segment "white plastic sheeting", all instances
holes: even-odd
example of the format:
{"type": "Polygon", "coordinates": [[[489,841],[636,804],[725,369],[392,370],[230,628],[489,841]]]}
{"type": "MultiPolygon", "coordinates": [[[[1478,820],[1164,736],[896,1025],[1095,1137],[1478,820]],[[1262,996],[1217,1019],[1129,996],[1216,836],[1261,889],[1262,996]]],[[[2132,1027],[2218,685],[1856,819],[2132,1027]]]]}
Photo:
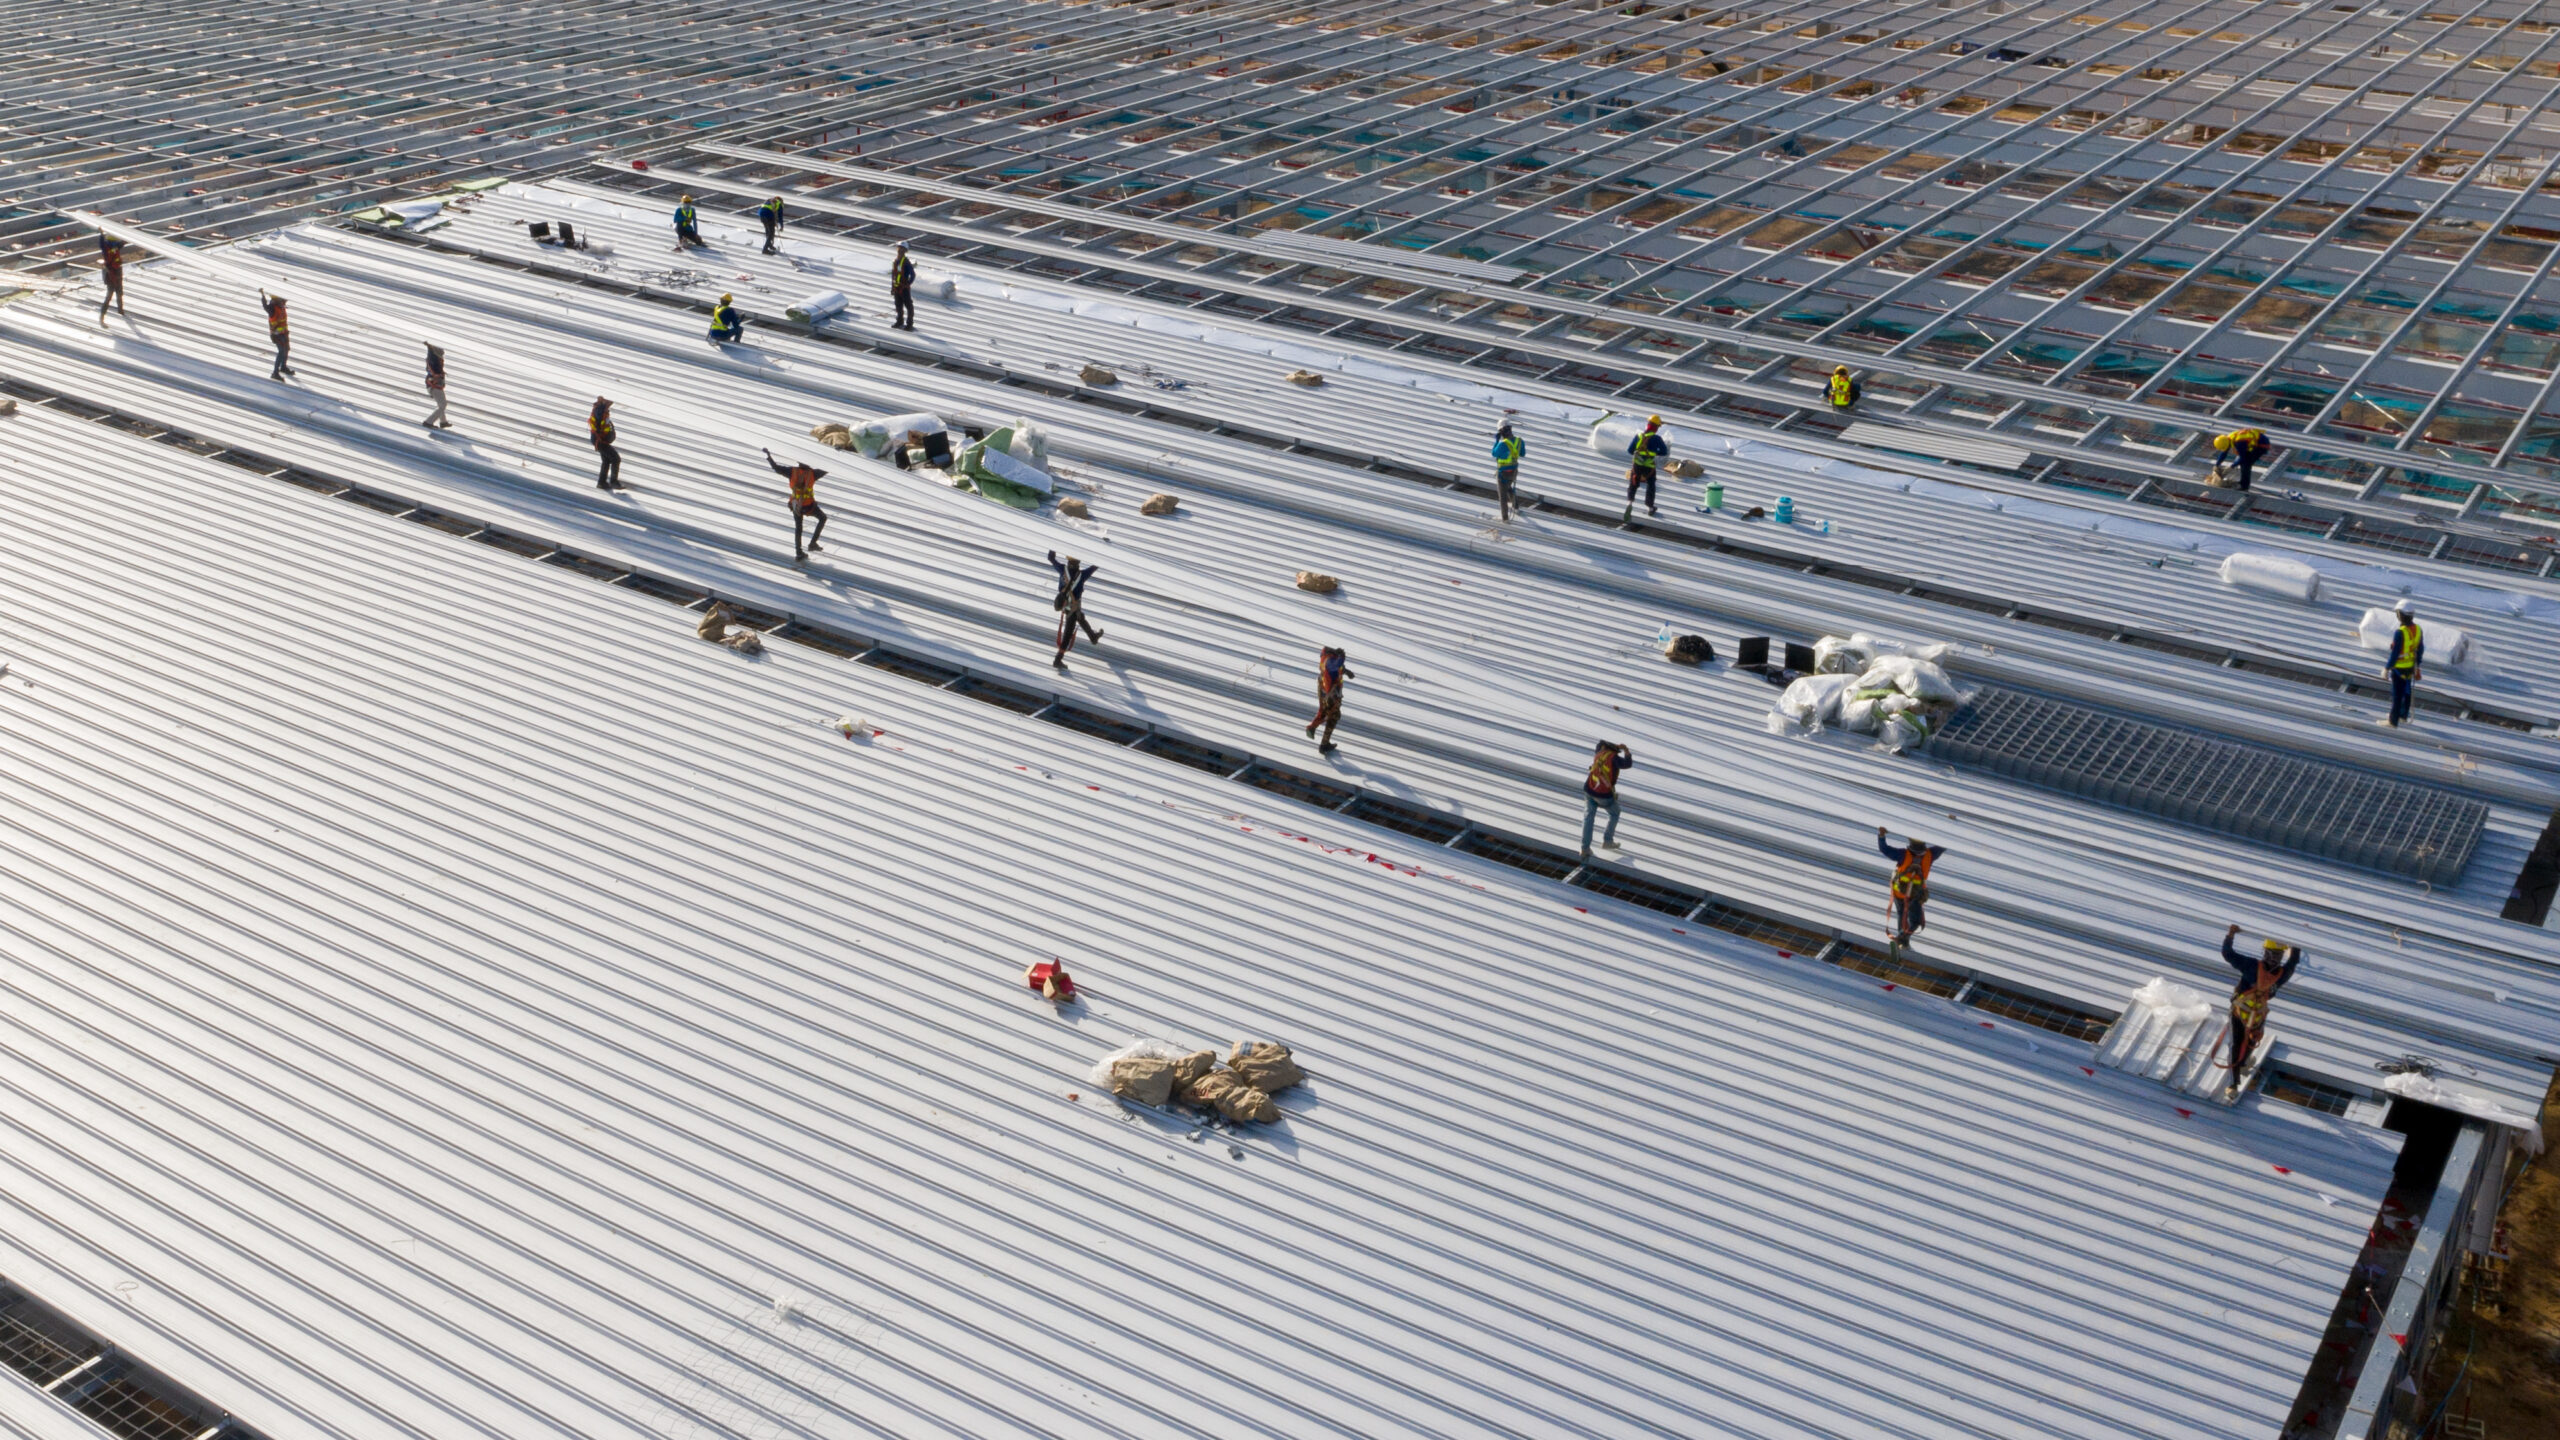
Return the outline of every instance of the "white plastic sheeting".
{"type": "MultiPolygon", "coordinates": [[[[2470,635],[2460,627],[2430,623],[2421,617],[2420,624],[2425,663],[2467,667],[2475,662],[2476,646],[2470,635]]],[[[2393,609],[2373,606],[2364,611],[2357,624],[2358,643],[2365,649],[2388,654],[2399,618],[2393,609]]]]}
{"type": "Polygon", "coordinates": [[[2226,584],[2303,603],[2315,603],[2320,597],[2321,577],[2318,568],[2297,558],[2249,552],[2226,555],[2219,569],[2220,579],[2226,584]]]}
{"type": "Polygon", "coordinates": [[[815,323],[845,310],[849,303],[845,294],[838,290],[828,290],[806,297],[787,306],[784,313],[791,319],[805,323],[815,323]]]}
{"type": "MultiPolygon", "coordinates": [[[[2137,989],[2098,1049],[2099,1064],[2161,1082],[2174,1090],[2203,1097],[2217,1097],[2228,1087],[2228,1071],[2223,1068],[2229,1021],[2227,1005],[2195,989],[2158,977],[2137,989]]],[[[2254,1075],[2273,1046],[2272,1031],[2266,1031],[2251,1059],[2250,1074],[2254,1075]]]]}
{"type": "Polygon", "coordinates": [[[2385,1077],[2381,1087],[2390,1094],[2494,1123],[2517,1131],[2530,1153],[2539,1154],[2543,1148],[2543,1133],[2537,1117],[2501,1105],[2493,1099],[2436,1078],[2414,1073],[2401,1073],[2385,1077]]]}
{"type": "Polygon", "coordinates": [[[1831,673],[1801,677],[1789,684],[1768,716],[1768,727],[1772,733],[1810,732],[1839,722],[1841,702],[1856,679],[1849,674],[1831,673]]]}

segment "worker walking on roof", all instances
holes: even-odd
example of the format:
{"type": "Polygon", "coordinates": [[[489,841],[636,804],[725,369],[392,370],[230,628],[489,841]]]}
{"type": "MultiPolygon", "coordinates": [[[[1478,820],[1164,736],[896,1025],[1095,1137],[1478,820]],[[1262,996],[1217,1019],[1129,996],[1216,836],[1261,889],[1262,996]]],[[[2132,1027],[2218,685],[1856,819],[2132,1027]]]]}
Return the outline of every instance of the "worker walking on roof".
{"type": "Polygon", "coordinates": [[[1827,382],[1828,399],[1835,413],[1845,414],[1851,410],[1862,396],[1862,389],[1845,364],[1835,367],[1827,382]]]}
{"type": "Polygon", "coordinates": [[[2248,1063],[2261,1041],[2273,995],[2293,977],[2303,958],[2301,950],[2272,938],[2265,939],[2259,957],[2242,958],[2233,942],[2241,928],[2236,922],[2228,927],[2222,946],[2223,958],[2239,976],[2230,1003],[2230,1041],[2226,1098],[2235,1098],[2246,1076],[2248,1063]]]}
{"type": "Polygon", "coordinates": [[[826,512],[818,505],[815,495],[816,482],[826,474],[800,461],[787,466],[776,460],[768,449],[763,452],[770,467],[777,473],[785,476],[789,486],[789,502],[794,522],[795,562],[805,562],[808,552],[822,549],[819,541],[827,521],[826,512]],[[804,546],[801,535],[804,522],[814,516],[815,524],[804,546]]]}
{"type": "Polygon", "coordinates": [[[778,194],[759,204],[755,213],[763,231],[763,241],[762,254],[771,255],[777,253],[776,238],[783,223],[784,201],[778,194]]]}
{"type": "Polygon", "coordinates": [[[2395,608],[2398,623],[2393,634],[2386,663],[2386,673],[2391,686],[2390,710],[2387,723],[2396,728],[2406,723],[2410,715],[2414,683],[2419,677],[2424,650],[2423,632],[2417,622],[2412,604],[2404,599],[2395,608]]]}
{"type": "Polygon", "coordinates": [[[1599,812],[1605,808],[1609,818],[1600,842],[1603,848],[1617,848],[1614,836],[1620,816],[1619,780],[1622,773],[1635,765],[1627,746],[1616,742],[1596,742],[1584,784],[1586,805],[1582,828],[1580,856],[1586,862],[1591,858],[1594,822],[1599,812]]]}
{"type": "Polygon", "coordinates": [[[1053,550],[1048,553],[1048,560],[1057,576],[1058,586],[1053,605],[1059,616],[1053,668],[1065,669],[1064,656],[1073,646],[1077,629],[1081,627],[1088,641],[1098,646],[1104,633],[1094,628],[1086,617],[1082,605],[1084,588],[1099,568],[1085,565],[1073,556],[1062,561],[1053,550]]]}
{"type": "Polygon", "coordinates": [[[713,343],[736,342],[742,340],[744,324],[743,316],[734,305],[732,295],[723,293],[712,312],[709,338],[713,343]]]}
{"type": "Polygon", "coordinates": [[[592,408],[588,423],[592,447],[599,456],[597,488],[612,491],[625,488],[619,478],[621,457],[616,444],[617,432],[611,416],[611,401],[599,396],[592,408]]]}
{"type": "Polygon", "coordinates": [[[1899,848],[1889,843],[1887,827],[1879,825],[1876,843],[1881,854],[1896,865],[1889,887],[1888,910],[1893,924],[1889,948],[1897,953],[1907,946],[1913,934],[1925,927],[1925,906],[1928,896],[1927,881],[1935,859],[1944,853],[1944,847],[1930,845],[1912,836],[1899,848]]]}
{"type": "Polygon", "coordinates": [[[1305,727],[1308,736],[1315,739],[1318,725],[1324,727],[1318,750],[1329,753],[1335,749],[1332,737],[1341,717],[1344,682],[1356,676],[1347,669],[1347,654],[1342,648],[1321,647],[1317,680],[1318,710],[1305,727]]]}
{"type": "Polygon", "coordinates": [[[913,331],[915,327],[912,290],[916,277],[916,269],[905,242],[898,242],[890,264],[889,275],[894,314],[893,327],[913,331]]]}
{"type": "Polygon", "coordinates": [[[1649,515],[1659,515],[1655,502],[1658,468],[1669,456],[1668,442],[1660,433],[1662,418],[1656,415],[1649,418],[1643,432],[1633,439],[1628,447],[1631,464],[1627,476],[1627,505],[1621,521],[1630,520],[1638,490],[1642,489],[1649,515]]]}
{"type": "Polygon", "coordinates": [[[289,363],[290,339],[285,298],[278,296],[272,296],[260,289],[261,305],[265,313],[275,356],[270,378],[279,380],[296,375],[289,363]]]}
{"type": "Polygon", "coordinates": [[[102,277],[106,286],[99,313],[101,325],[105,327],[107,310],[111,304],[120,316],[125,315],[123,242],[118,238],[101,234],[99,241],[101,255],[102,277]]]}
{"type": "Polygon", "coordinates": [[[2217,479],[2235,467],[2237,471],[2236,488],[2245,493],[2251,486],[2254,467],[2266,456],[2271,447],[2262,432],[2253,428],[2243,428],[2214,437],[2213,444],[2217,453],[2214,468],[2217,479]]]}
{"type": "Polygon", "coordinates": [[[705,243],[698,233],[696,208],[691,194],[683,194],[673,214],[673,223],[677,238],[676,251],[680,253],[689,247],[705,247],[705,243]]]}
{"type": "Polygon", "coordinates": [[[420,423],[429,428],[451,428],[447,415],[447,399],[445,354],[439,346],[428,343],[425,347],[425,388],[434,406],[433,413],[420,423]]]}
{"type": "Polygon", "coordinates": [[[1515,435],[1511,424],[1506,421],[1497,430],[1491,449],[1502,521],[1508,522],[1516,505],[1516,486],[1519,465],[1525,454],[1525,443],[1515,435]]]}

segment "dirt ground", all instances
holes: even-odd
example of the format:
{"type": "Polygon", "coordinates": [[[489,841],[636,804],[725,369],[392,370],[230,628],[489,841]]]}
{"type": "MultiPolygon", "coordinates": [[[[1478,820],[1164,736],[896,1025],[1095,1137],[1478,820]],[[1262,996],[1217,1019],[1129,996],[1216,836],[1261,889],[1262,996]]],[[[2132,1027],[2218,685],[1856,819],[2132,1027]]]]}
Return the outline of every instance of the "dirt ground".
{"type": "MultiPolygon", "coordinates": [[[[2510,1261],[2492,1295],[2470,1286],[2441,1343],[2425,1393],[2430,1412],[2470,1348],[2469,1370],[2448,1409],[2448,1419],[2474,1418],[2481,1424],[2477,1433],[2452,1424],[2437,1433],[2483,1435],[2488,1440],[2541,1440],[2560,1435],[2560,1149],[2534,1159],[2512,1186],[2502,1218],[2510,1261]]],[[[2556,1086],[2542,1110],[2546,1134],[2560,1144],[2560,1086],[2556,1086]]]]}

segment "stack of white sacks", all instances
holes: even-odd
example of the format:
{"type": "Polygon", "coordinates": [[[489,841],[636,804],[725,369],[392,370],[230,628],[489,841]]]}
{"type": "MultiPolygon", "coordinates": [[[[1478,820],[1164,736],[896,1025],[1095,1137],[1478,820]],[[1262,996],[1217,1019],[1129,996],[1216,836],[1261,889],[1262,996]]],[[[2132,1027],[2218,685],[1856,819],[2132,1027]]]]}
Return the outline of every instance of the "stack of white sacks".
{"type": "Polygon", "coordinates": [[[1951,648],[1943,643],[1907,649],[1898,642],[1862,634],[1825,637],[1815,645],[1816,673],[1791,682],[1766,720],[1772,733],[1812,733],[1828,725],[1877,736],[1882,747],[1896,754],[1921,746],[1968,697],[1938,662],[1951,648]]]}

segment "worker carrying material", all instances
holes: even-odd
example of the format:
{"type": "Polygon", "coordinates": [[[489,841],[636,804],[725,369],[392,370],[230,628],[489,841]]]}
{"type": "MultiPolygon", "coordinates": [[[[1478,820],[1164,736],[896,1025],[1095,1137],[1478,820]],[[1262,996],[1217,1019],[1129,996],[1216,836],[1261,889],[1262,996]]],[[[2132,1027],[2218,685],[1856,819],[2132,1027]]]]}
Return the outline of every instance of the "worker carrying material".
{"type": "Polygon", "coordinates": [[[827,473],[797,461],[787,466],[775,459],[768,448],[763,452],[771,469],[785,477],[789,486],[789,503],[794,522],[795,562],[805,562],[809,552],[823,549],[819,541],[827,522],[827,514],[818,504],[815,494],[816,483],[827,473]],[[814,516],[815,525],[804,544],[802,540],[803,524],[814,516]]]}
{"type": "Polygon", "coordinates": [[[1851,410],[1862,396],[1862,388],[1846,365],[1838,365],[1827,380],[1827,395],[1834,412],[1845,413],[1851,410]]]}
{"type": "Polygon", "coordinates": [[[1596,743],[1583,787],[1586,797],[1586,807],[1582,827],[1580,857],[1587,862],[1591,857],[1594,820],[1603,808],[1610,818],[1600,842],[1603,848],[1618,848],[1614,836],[1620,816],[1619,778],[1635,765],[1631,753],[1623,744],[1605,740],[1596,743]]]}
{"type": "Polygon", "coordinates": [[[714,343],[739,341],[743,335],[744,319],[735,306],[731,295],[723,293],[712,311],[709,339],[714,343]]]}
{"type": "Polygon", "coordinates": [[[1494,463],[1501,521],[1508,522],[1517,503],[1516,486],[1520,462],[1525,456],[1525,442],[1515,435],[1512,425],[1506,421],[1498,427],[1491,449],[1491,457],[1494,463]]]}
{"type": "Polygon", "coordinates": [[[1324,727],[1318,750],[1329,753],[1335,749],[1332,736],[1340,720],[1345,682],[1356,675],[1347,669],[1347,654],[1341,647],[1321,647],[1317,680],[1319,709],[1304,729],[1310,738],[1316,738],[1317,726],[1324,727]]]}
{"type": "Polygon", "coordinates": [[[101,234],[99,241],[105,294],[102,298],[99,314],[101,326],[105,327],[107,310],[111,304],[120,316],[125,315],[123,241],[115,237],[101,234]]]}
{"type": "Polygon", "coordinates": [[[1064,655],[1072,648],[1079,626],[1091,643],[1098,645],[1104,635],[1086,619],[1082,605],[1084,588],[1099,568],[1087,566],[1073,556],[1062,561],[1052,549],[1047,558],[1057,576],[1057,591],[1052,604],[1059,617],[1053,667],[1064,670],[1064,655]]]}
{"type": "Polygon", "coordinates": [[[676,250],[679,254],[688,247],[705,247],[705,243],[698,232],[696,211],[693,198],[690,194],[683,194],[673,213],[673,223],[677,239],[676,250]]]}
{"type": "Polygon", "coordinates": [[[2222,484],[2222,477],[2236,469],[2237,478],[2233,488],[2246,492],[2250,488],[2254,468],[2269,453],[2271,446],[2262,432],[2253,428],[2244,428],[2216,436],[2212,442],[2216,453],[2213,471],[2216,485],[2222,484]]]}
{"type": "Polygon", "coordinates": [[[762,253],[768,255],[777,254],[776,237],[783,223],[784,201],[778,194],[759,204],[755,212],[763,231],[762,253]]]}
{"type": "Polygon", "coordinates": [[[2222,956],[2239,976],[2230,1001],[2230,1043],[2226,1097],[2235,1097],[2247,1073],[2248,1063],[2263,1035],[2272,998],[2299,968],[2303,957],[2300,949],[2271,938],[2265,940],[2259,957],[2242,958],[2233,943],[2241,928],[2236,922],[2228,927],[2222,946],[2222,956]]]}
{"type": "Polygon", "coordinates": [[[617,431],[611,415],[612,401],[599,396],[593,405],[588,422],[591,446],[599,456],[597,488],[616,492],[624,488],[619,478],[621,456],[616,445],[617,431]]]}
{"type": "Polygon", "coordinates": [[[446,356],[440,346],[428,343],[425,347],[425,388],[434,406],[433,413],[420,423],[429,428],[451,428],[447,413],[446,356]]]}
{"type": "Polygon", "coordinates": [[[2417,622],[2412,604],[2404,600],[2395,605],[2397,624],[2393,631],[2386,663],[2386,675],[2391,686],[2391,700],[2387,723],[2394,729],[2406,723],[2410,715],[2414,685],[2419,677],[2425,648],[2423,631],[2417,622]]]}
{"type": "Polygon", "coordinates": [[[898,242],[888,270],[894,314],[893,327],[911,331],[915,329],[914,317],[913,288],[916,277],[916,269],[905,242],[898,242]]]}
{"type": "Polygon", "coordinates": [[[290,339],[286,300],[280,296],[272,296],[260,289],[260,304],[265,313],[275,356],[270,378],[280,380],[296,375],[289,363],[290,339]]]}
{"type": "Polygon", "coordinates": [[[1928,898],[1928,878],[1935,859],[1946,852],[1943,846],[1930,845],[1914,837],[1908,837],[1905,845],[1897,847],[1889,843],[1887,827],[1879,825],[1876,844],[1881,854],[1896,865],[1889,887],[1888,912],[1890,916],[1889,951],[1898,955],[1908,944],[1913,934],[1925,927],[1925,905],[1928,898]]]}
{"type": "Polygon", "coordinates": [[[1662,416],[1650,416],[1644,431],[1630,441],[1627,452],[1632,461],[1627,474],[1627,504],[1621,522],[1632,519],[1633,506],[1640,487],[1643,492],[1649,515],[1659,515],[1655,502],[1659,466],[1670,456],[1668,441],[1660,434],[1662,416]]]}

